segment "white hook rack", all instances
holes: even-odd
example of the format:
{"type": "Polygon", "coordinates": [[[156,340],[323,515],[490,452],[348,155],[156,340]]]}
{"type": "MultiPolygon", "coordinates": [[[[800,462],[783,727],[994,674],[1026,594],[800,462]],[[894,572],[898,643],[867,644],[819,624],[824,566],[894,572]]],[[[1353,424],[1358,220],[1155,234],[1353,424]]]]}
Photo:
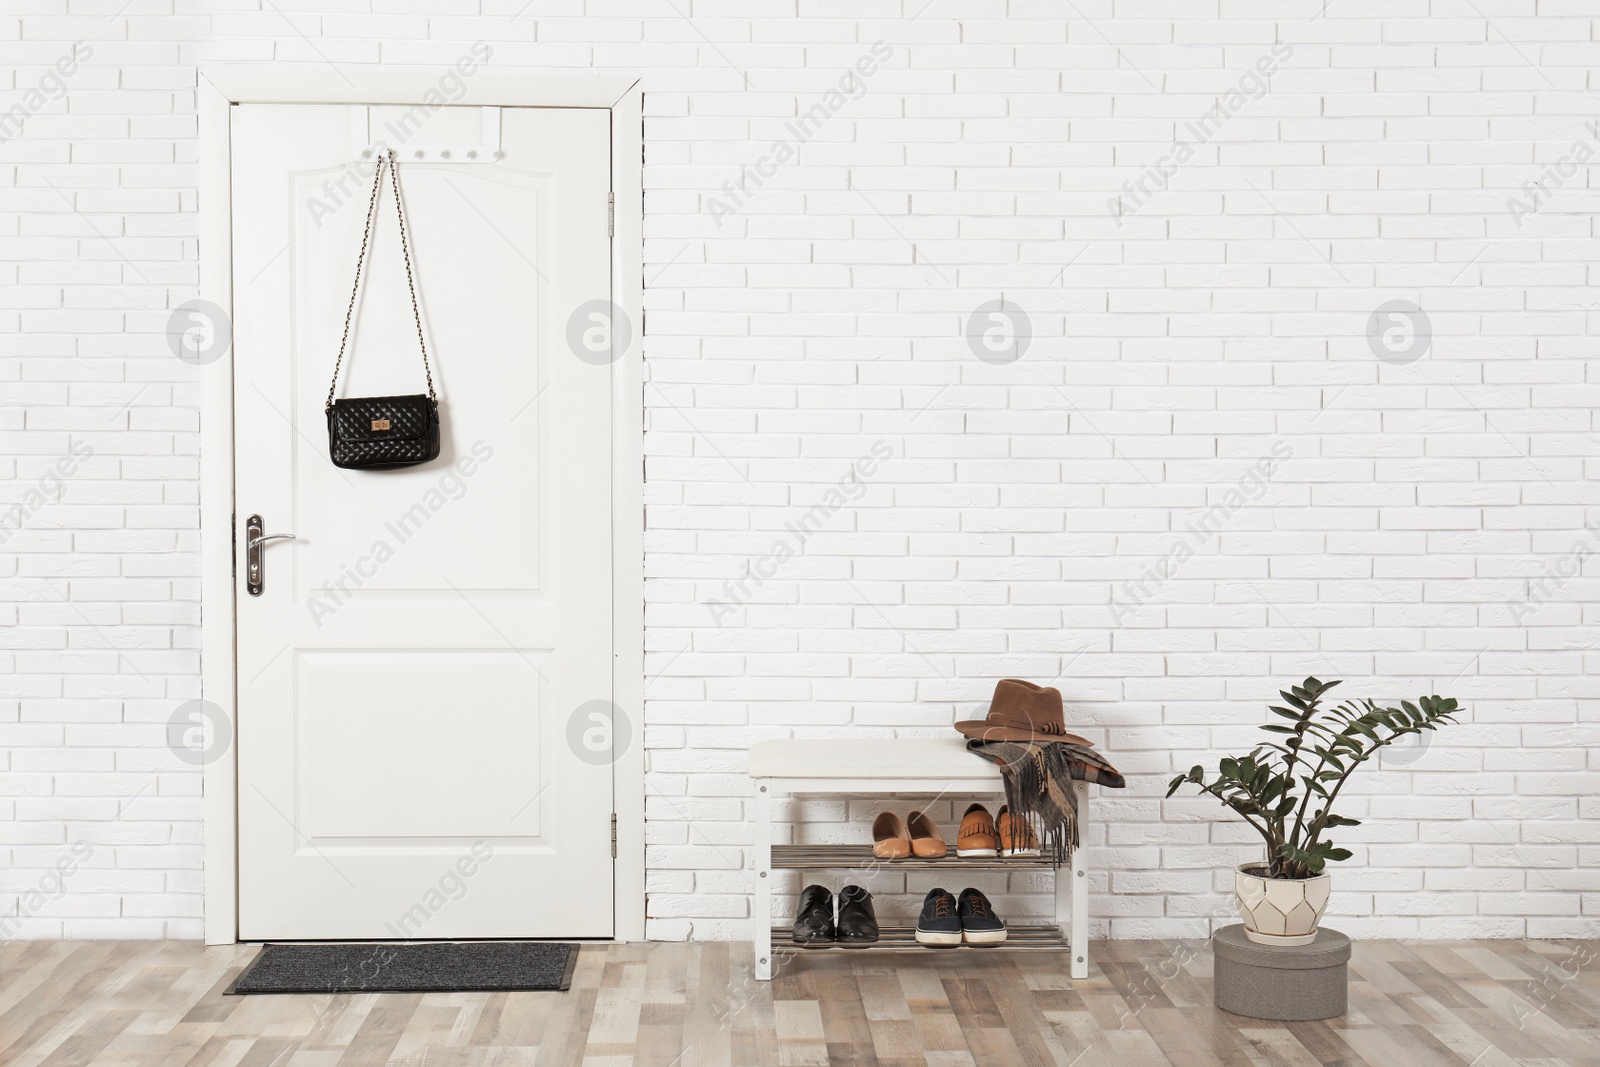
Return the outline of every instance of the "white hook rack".
{"type": "Polygon", "coordinates": [[[371,161],[381,152],[393,150],[396,161],[467,164],[493,164],[501,158],[501,107],[481,107],[481,143],[470,145],[419,145],[407,143],[404,131],[388,130],[396,135],[392,140],[371,138],[369,107],[357,106],[351,109],[353,149],[361,161],[371,161]]]}

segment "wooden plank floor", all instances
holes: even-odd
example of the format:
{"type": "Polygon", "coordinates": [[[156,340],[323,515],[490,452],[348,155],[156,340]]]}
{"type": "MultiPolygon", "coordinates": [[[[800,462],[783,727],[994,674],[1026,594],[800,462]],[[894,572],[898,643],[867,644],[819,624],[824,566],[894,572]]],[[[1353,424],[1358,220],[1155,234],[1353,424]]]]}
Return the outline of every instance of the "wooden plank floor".
{"type": "Polygon", "coordinates": [[[1228,1016],[1210,1006],[1211,957],[1204,942],[1097,942],[1089,980],[1073,982],[1055,953],[982,954],[981,950],[886,955],[834,953],[789,960],[771,984],[751,980],[748,946],[716,943],[585,947],[569,993],[223,997],[222,992],[254,954],[254,947],[209,948],[182,942],[13,942],[0,947],[0,1063],[7,1067],[157,1067],[273,1067],[641,1065],[696,1067],[722,1065],[1057,1065],[1302,1067],[1317,1064],[1381,1067],[1600,1067],[1600,942],[1368,942],[1355,945],[1348,1016],[1326,1022],[1274,1024],[1228,1016]]]}

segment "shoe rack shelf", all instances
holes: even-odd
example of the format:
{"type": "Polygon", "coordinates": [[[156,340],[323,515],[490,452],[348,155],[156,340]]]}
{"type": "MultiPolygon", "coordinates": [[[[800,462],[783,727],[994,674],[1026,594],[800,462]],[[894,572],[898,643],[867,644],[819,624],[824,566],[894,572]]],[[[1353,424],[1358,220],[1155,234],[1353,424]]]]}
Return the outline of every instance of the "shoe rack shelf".
{"type": "Polygon", "coordinates": [[[1047,949],[1060,951],[1068,948],[1068,942],[1058,927],[1047,925],[1008,925],[1006,942],[996,945],[926,946],[915,940],[915,927],[880,927],[880,941],[863,945],[824,942],[807,944],[794,943],[790,927],[773,927],[769,933],[776,952],[806,953],[836,951],[845,952],[899,950],[972,953],[1047,949]]]}
{"type": "MultiPolygon", "coordinates": [[[[1047,925],[1010,925],[1006,943],[935,950],[915,942],[913,927],[882,927],[879,942],[863,945],[795,945],[786,926],[772,927],[775,870],[844,871],[1020,872],[1053,870],[1044,857],[961,858],[951,854],[936,860],[913,858],[882,860],[872,856],[870,845],[820,845],[774,844],[774,800],[797,796],[880,795],[887,798],[1002,798],[1004,783],[996,766],[967,751],[960,738],[872,740],[764,741],[751,748],[748,773],[755,785],[756,861],[752,940],[758,980],[772,979],[776,951],[793,954],[833,951],[918,951],[1001,952],[1025,950],[1066,950],[1071,978],[1088,978],[1086,849],[1075,850],[1072,865],[1056,870],[1055,923],[1047,925]]],[[[1087,785],[1077,782],[1080,824],[1088,825],[1087,785]]]]}
{"type": "Polygon", "coordinates": [[[944,857],[933,859],[909,857],[887,861],[874,856],[869,845],[773,845],[771,852],[771,868],[776,869],[805,870],[947,871],[953,874],[959,871],[1004,872],[1048,871],[1053,869],[1049,859],[1042,857],[1001,857],[997,858],[957,857],[953,850],[944,857]]]}

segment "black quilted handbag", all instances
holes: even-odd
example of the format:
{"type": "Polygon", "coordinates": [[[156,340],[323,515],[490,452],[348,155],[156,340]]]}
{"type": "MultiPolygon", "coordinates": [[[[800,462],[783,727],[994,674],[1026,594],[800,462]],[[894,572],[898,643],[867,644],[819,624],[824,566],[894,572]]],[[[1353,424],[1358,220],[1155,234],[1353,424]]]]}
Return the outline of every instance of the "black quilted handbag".
{"type": "Polygon", "coordinates": [[[416,295],[396,168],[392,152],[379,156],[354,283],[338,357],[325,407],[331,459],[335,466],[348,469],[391,469],[427,463],[440,455],[440,427],[439,408],[431,374],[416,295]],[[427,394],[335,399],[336,386],[348,338],[384,169],[389,166],[412,305],[428,388],[427,394]]]}

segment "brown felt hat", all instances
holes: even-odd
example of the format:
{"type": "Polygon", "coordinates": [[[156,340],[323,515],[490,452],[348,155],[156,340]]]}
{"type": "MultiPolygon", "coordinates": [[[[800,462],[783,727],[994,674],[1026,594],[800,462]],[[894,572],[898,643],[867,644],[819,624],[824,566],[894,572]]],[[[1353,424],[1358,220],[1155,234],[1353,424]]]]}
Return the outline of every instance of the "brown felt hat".
{"type": "Polygon", "coordinates": [[[982,741],[1061,741],[1091,747],[1092,742],[1065,729],[1062,699],[1058,689],[1043,687],[1020,679],[1002,679],[997,684],[986,719],[958,721],[954,725],[955,729],[966,736],[982,741]]]}

